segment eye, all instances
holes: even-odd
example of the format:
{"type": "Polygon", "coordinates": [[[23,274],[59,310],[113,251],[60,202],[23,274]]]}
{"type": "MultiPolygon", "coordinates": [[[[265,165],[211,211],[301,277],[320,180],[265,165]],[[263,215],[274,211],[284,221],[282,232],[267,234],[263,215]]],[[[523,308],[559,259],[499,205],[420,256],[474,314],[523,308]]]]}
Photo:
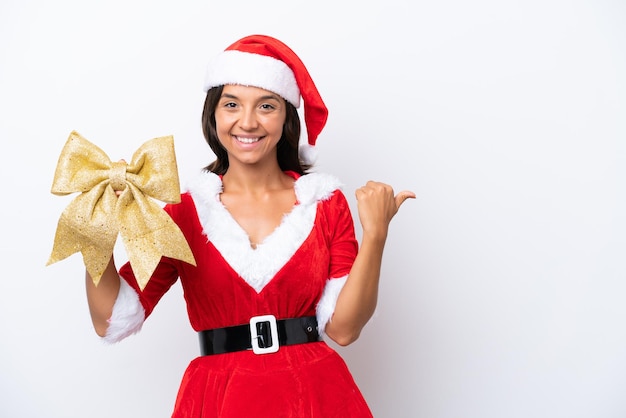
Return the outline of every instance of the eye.
{"type": "Polygon", "coordinates": [[[228,102],[224,102],[222,106],[226,108],[234,108],[238,105],[234,102],[230,101],[228,102]]]}
{"type": "Polygon", "coordinates": [[[276,106],[273,105],[269,103],[264,103],[260,105],[260,107],[262,110],[269,111],[276,109],[276,106]]]}

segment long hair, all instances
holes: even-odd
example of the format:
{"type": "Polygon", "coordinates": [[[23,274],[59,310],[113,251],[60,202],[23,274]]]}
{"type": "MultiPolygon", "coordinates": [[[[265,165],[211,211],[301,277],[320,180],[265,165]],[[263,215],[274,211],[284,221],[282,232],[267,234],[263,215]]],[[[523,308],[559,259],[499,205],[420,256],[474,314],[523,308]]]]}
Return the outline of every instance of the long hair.
{"type": "MultiPolygon", "coordinates": [[[[293,171],[301,175],[305,174],[312,166],[304,164],[300,160],[298,152],[298,148],[301,131],[300,120],[297,110],[291,103],[285,101],[286,107],[286,117],[281,137],[277,145],[277,157],[280,168],[284,171],[293,171]]],[[[229,166],[228,156],[226,151],[222,146],[217,135],[215,116],[215,111],[222,94],[223,86],[219,86],[210,89],[207,93],[202,114],[202,128],[205,139],[217,158],[207,166],[204,169],[219,175],[225,174],[229,166]]]]}

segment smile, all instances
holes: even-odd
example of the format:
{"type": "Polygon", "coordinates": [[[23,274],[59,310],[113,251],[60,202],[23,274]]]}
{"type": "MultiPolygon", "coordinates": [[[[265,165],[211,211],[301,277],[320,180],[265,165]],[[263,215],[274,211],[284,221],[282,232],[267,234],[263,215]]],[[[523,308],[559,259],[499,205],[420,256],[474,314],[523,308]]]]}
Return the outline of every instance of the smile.
{"type": "Polygon", "coordinates": [[[243,137],[235,136],[235,139],[239,142],[247,144],[251,144],[257,142],[262,138],[260,137],[243,137]]]}

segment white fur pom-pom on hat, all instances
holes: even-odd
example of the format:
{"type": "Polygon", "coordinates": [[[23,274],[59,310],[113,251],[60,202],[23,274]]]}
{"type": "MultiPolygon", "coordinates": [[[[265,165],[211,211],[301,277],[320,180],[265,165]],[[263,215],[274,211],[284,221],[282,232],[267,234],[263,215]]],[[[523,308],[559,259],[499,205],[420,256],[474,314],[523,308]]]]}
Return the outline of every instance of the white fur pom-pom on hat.
{"type": "Polygon", "coordinates": [[[299,147],[299,155],[301,162],[307,165],[313,165],[317,160],[318,154],[317,149],[313,146],[309,144],[301,144],[299,147]]]}
{"type": "Polygon", "coordinates": [[[286,45],[277,39],[264,35],[251,35],[238,40],[217,56],[209,63],[205,74],[204,91],[226,84],[234,84],[258,87],[276,93],[299,109],[301,96],[304,103],[304,119],[309,143],[301,145],[299,151],[302,162],[306,164],[312,164],[316,158],[315,144],[318,136],[324,127],[328,117],[328,111],[306,67],[297,55],[286,45]]]}

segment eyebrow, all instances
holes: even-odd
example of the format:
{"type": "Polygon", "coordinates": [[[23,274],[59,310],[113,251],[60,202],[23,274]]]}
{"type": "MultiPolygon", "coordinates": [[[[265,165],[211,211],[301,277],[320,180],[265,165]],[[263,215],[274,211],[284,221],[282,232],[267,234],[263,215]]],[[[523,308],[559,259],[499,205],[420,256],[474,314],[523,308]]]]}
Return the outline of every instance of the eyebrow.
{"type": "MultiPolygon", "coordinates": [[[[271,99],[280,101],[279,96],[277,95],[264,95],[259,98],[259,100],[267,100],[271,99]]],[[[238,99],[238,96],[231,94],[227,93],[223,93],[221,98],[238,99]]]]}

